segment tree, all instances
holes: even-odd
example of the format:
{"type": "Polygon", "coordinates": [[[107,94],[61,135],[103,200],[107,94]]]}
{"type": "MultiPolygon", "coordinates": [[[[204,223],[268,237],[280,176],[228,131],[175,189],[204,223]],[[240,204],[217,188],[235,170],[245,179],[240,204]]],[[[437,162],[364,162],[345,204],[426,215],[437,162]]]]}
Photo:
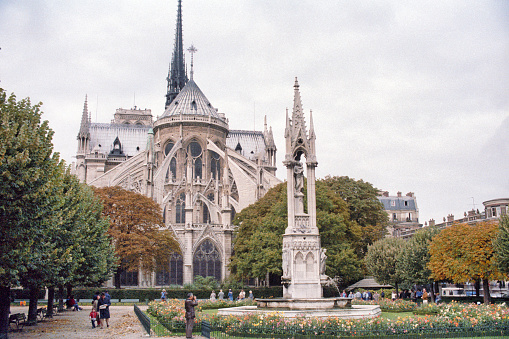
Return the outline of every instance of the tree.
{"type": "MultiPolygon", "coordinates": [[[[52,132],[47,121],[41,122],[40,104],[32,105],[28,98],[17,102],[14,93],[8,97],[4,90],[0,88],[0,337],[7,338],[10,287],[18,285],[21,280],[29,285],[37,280],[40,274],[50,273],[52,254],[54,247],[48,237],[54,227],[54,204],[58,203],[61,179],[64,165],[57,153],[53,153],[52,132]]],[[[33,311],[28,316],[32,319],[33,311]]]]}
{"type": "Polygon", "coordinates": [[[59,265],[57,273],[50,277],[46,284],[49,291],[47,316],[52,314],[52,305],[55,287],[59,287],[60,293],[60,306],[63,307],[63,288],[67,286],[69,295],[71,287],[76,285],[85,286],[97,286],[111,277],[115,264],[114,250],[106,233],[109,226],[109,220],[102,216],[102,202],[96,198],[92,190],[86,184],[80,183],[78,179],[67,170],[63,180],[62,205],[58,206],[60,226],[52,238],[56,249],[54,253],[57,258],[61,257],[65,253],[70,253],[69,258],[59,265]]]}
{"type": "Polygon", "coordinates": [[[497,236],[494,241],[494,246],[498,267],[501,272],[507,275],[509,274],[509,215],[503,215],[499,221],[499,230],[497,236]]]}
{"type": "MultiPolygon", "coordinates": [[[[433,282],[430,278],[431,272],[427,265],[430,259],[429,248],[432,238],[440,232],[436,227],[427,227],[416,232],[412,238],[408,240],[408,243],[405,250],[400,258],[399,269],[402,279],[406,284],[411,285],[417,284],[422,285],[428,284],[433,282]]],[[[432,300],[434,300],[434,295],[435,291],[432,288],[432,300]]]]}
{"type": "Polygon", "coordinates": [[[175,239],[172,231],[164,227],[160,206],[151,199],[143,195],[125,190],[117,186],[113,187],[95,188],[95,193],[102,201],[104,208],[102,214],[110,219],[110,226],[108,232],[112,239],[119,265],[115,275],[115,286],[120,289],[120,275],[124,270],[131,271],[140,269],[145,272],[153,272],[156,268],[156,263],[168,265],[171,254],[180,251],[178,243],[175,239]]]}
{"type": "MultiPolygon", "coordinates": [[[[328,177],[323,180],[316,180],[317,225],[320,231],[322,247],[327,249],[326,275],[337,278],[344,283],[352,282],[363,276],[362,259],[367,245],[362,242],[365,238],[376,239],[383,236],[387,219],[382,206],[376,198],[376,190],[370,184],[343,177],[328,177]],[[350,217],[353,212],[356,218],[350,217]],[[368,199],[369,203],[363,200],[368,199]]],[[[286,182],[269,190],[260,200],[244,209],[235,217],[234,224],[239,226],[236,230],[234,247],[235,251],[231,259],[230,268],[238,279],[242,279],[246,277],[263,278],[269,273],[277,275],[282,275],[282,236],[287,225],[287,209],[286,182]]],[[[307,204],[305,192],[305,204],[307,204]]]]}
{"type": "Polygon", "coordinates": [[[386,233],[388,218],[387,214],[384,210],[383,205],[378,199],[378,189],[374,187],[369,183],[362,180],[356,180],[347,176],[327,176],[323,181],[334,193],[342,198],[347,204],[349,210],[350,220],[356,222],[360,227],[360,237],[355,245],[356,252],[362,257],[366,254],[367,246],[384,237],[386,233]]]}
{"type": "Polygon", "coordinates": [[[482,222],[474,225],[462,224],[457,224],[446,228],[433,238],[429,248],[429,252],[431,256],[428,266],[431,271],[431,278],[435,280],[448,280],[458,283],[463,283],[467,281],[483,280],[484,303],[490,303],[489,280],[497,280],[504,277],[498,269],[492,239],[496,238],[498,230],[497,224],[490,222],[482,222]]]}
{"type": "Polygon", "coordinates": [[[379,240],[369,246],[365,260],[366,267],[368,271],[379,283],[386,284],[390,284],[394,285],[396,289],[396,293],[398,293],[398,285],[403,281],[402,274],[399,268],[401,257],[405,250],[406,250],[407,244],[402,238],[391,238],[393,237],[379,240]]]}

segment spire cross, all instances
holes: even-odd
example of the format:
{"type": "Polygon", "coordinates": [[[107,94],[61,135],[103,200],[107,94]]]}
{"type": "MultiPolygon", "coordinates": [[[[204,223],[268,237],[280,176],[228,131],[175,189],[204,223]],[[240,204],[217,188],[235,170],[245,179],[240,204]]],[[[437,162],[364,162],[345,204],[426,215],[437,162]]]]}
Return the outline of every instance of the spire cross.
{"type": "Polygon", "coordinates": [[[186,50],[191,53],[191,68],[190,77],[192,81],[193,79],[194,72],[193,63],[194,57],[194,53],[198,51],[194,46],[193,44],[186,50]]]}

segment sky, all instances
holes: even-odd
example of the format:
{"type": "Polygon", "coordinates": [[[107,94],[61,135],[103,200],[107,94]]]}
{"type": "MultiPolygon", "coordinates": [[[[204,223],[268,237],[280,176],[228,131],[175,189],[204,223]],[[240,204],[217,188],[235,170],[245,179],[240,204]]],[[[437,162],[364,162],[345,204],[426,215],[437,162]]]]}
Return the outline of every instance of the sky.
{"type": "MultiPolygon", "coordinates": [[[[193,44],[199,50],[194,56],[194,79],[214,107],[226,114],[231,129],[262,130],[264,115],[273,130],[278,152],[278,177],[283,180],[285,110],[293,108],[293,80],[298,77],[303,106],[307,120],[312,109],[317,139],[317,177],[346,176],[367,181],[390,194],[415,192],[422,224],[432,218],[438,221],[449,214],[459,217],[472,208],[483,210],[482,201],[509,196],[509,2],[502,0],[397,1],[251,0],[183,0],[184,48],[193,44]]],[[[32,103],[43,102],[44,118],[55,132],[54,149],[70,164],[77,151],[77,136],[86,94],[93,122],[109,122],[117,108],[150,108],[155,118],[164,112],[167,73],[174,42],[177,0],[112,1],[86,0],[0,0],[0,86],[20,99],[30,96],[32,103]]]]}

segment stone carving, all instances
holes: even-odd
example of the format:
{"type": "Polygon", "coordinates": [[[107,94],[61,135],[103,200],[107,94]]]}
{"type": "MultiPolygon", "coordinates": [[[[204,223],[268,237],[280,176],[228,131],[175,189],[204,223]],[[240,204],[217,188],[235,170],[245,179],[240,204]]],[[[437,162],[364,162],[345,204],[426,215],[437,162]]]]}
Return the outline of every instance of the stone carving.
{"type": "Polygon", "coordinates": [[[326,250],[325,248],[321,248],[320,257],[320,274],[323,275],[325,274],[326,264],[327,255],[326,254],[326,250]]]}
{"type": "Polygon", "coordinates": [[[294,167],[295,188],[295,193],[302,193],[304,185],[304,183],[303,172],[304,172],[302,163],[298,162],[294,167]]]}

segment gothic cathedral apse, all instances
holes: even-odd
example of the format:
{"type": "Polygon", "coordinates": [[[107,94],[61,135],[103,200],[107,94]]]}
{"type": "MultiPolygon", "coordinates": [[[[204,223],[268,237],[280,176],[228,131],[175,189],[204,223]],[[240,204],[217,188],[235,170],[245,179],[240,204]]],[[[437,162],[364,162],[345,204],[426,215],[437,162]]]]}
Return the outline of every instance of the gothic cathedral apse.
{"type": "Polygon", "coordinates": [[[92,123],[86,100],[85,101],[79,133],[75,172],[81,181],[97,187],[118,186],[143,194],[154,199],[162,207],[165,226],[173,231],[184,255],[173,255],[169,266],[147,275],[136,272],[125,272],[121,278],[123,286],[153,287],[192,283],[194,276],[212,276],[221,281],[229,276],[228,265],[232,251],[232,220],[237,212],[258,200],[272,187],[281,182],[276,176],[276,149],[271,128],[265,123],[264,131],[231,130],[226,115],[214,107],[194,81],[192,54],[197,51],[192,45],[188,50],[191,54],[191,70],[188,77],[185,64],[182,31],[182,5],[180,0],[178,6],[174,48],[168,76],[165,109],[154,121],[151,110],[129,109],[117,109],[111,123],[92,123]]]}

